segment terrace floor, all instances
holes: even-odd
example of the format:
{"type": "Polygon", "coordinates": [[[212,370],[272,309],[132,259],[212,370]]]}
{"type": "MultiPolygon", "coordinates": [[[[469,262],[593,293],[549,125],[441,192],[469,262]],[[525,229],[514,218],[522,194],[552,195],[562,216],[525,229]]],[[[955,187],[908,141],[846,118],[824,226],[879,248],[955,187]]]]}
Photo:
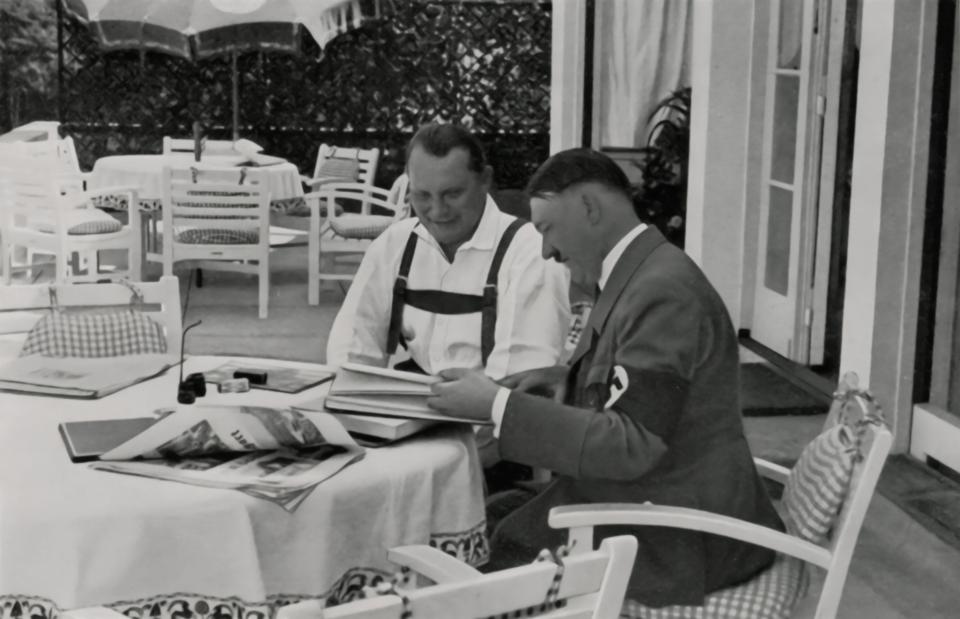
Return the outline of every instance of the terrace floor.
{"type": "MultiPolygon", "coordinates": [[[[188,354],[251,355],[323,362],[327,335],[344,294],[334,283],[323,286],[319,306],[308,306],[306,298],[306,248],[288,248],[273,253],[269,319],[258,320],[255,276],[205,271],[202,289],[189,284],[188,270],[181,270],[181,300],[185,307],[184,325],[201,318],[204,322],[188,334],[185,349],[188,354]]],[[[893,619],[956,617],[960,608],[960,550],[878,491],[871,504],[855,552],[838,617],[893,619]]],[[[806,442],[816,435],[823,422],[823,415],[749,417],[745,420],[748,437],[756,455],[781,463],[794,460],[806,442]]],[[[159,269],[152,265],[149,277],[159,277],[159,269]]],[[[888,465],[884,478],[893,467],[888,465]]]]}

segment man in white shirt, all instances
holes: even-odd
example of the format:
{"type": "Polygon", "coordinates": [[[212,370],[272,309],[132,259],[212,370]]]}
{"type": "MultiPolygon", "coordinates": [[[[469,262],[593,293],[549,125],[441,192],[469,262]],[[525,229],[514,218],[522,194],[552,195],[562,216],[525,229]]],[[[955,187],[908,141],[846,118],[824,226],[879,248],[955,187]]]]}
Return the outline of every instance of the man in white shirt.
{"type": "Polygon", "coordinates": [[[448,124],[428,124],[419,130],[406,149],[410,201],[416,217],[395,223],[370,244],[330,333],[326,361],[337,366],[346,360],[385,367],[402,345],[411,359],[402,367],[434,374],[449,368],[480,368],[494,380],[529,369],[557,364],[570,321],[567,270],[541,256],[542,239],[534,227],[500,211],[488,193],[493,175],[479,143],[465,128],[448,124]]]}

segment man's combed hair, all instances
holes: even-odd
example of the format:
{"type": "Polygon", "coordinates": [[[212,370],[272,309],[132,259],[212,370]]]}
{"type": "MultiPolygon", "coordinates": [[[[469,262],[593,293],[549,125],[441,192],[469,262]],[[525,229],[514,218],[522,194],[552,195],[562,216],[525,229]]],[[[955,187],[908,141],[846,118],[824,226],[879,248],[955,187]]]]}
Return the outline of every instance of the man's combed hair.
{"type": "Polygon", "coordinates": [[[525,191],[529,197],[544,197],[562,192],[570,187],[581,183],[592,182],[600,183],[612,189],[620,191],[627,196],[631,196],[631,185],[624,171],[608,156],[588,148],[577,148],[560,152],[552,156],[540,166],[528,183],[525,191]]]}
{"type": "Polygon", "coordinates": [[[408,162],[414,147],[419,146],[429,154],[435,157],[444,157],[452,150],[456,148],[463,148],[468,152],[469,156],[468,168],[472,171],[479,173],[483,172],[487,164],[485,153],[479,141],[465,127],[453,124],[435,123],[429,123],[421,127],[407,145],[406,158],[408,162]]]}

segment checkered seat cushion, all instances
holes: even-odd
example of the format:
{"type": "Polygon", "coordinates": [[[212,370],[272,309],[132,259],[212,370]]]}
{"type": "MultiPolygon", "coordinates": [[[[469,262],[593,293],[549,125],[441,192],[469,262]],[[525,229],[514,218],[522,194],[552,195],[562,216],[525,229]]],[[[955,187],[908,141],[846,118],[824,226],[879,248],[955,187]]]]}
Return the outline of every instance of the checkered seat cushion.
{"type": "Polygon", "coordinates": [[[225,245],[242,244],[257,244],[259,240],[259,229],[197,228],[178,229],[175,234],[177,242],[187,244],[221,244],[225,245]]]}
{"type": "Polygon", "coordinates": [[[329,220],[331,229],[339,236],[354,239],[375,239],[394,222],[394,218],[389,216],[377,215],[344,214],[329,220]]]}
{"type": "Polygon", "coordinates": [[[163,327],[147,314],[129,309],[83,313],[52,311],[39,320],[29,332],[19,355],[24,356],[36,354],[51,357],[80,357],[85,358],[121,356],[138,354],[167,353],[167,347],[163,327]]]}
{"type": "MultiPolygon", "coordinates": [[[[67,235],[87,235],[104,234],[118,232],[123,229],[123,224],[107,213],[97,208],[74,208],[63,212],[64,224],[67,228],[67,235]]],[[[42,232],[55,233],[55,226],[52,221],[38,220],[32,223],[33,227],[42,232]]]]}
{"type": "Polygon", "coordinates": [[[801,560],[779,554],[772,566],[746,583],[717,591],[707,596],[702,606],[672,606],[656,608],[645,606],[633,600],[626,600],[621,611],[621,618],[638,619],[788,619],[796,602],[806,591],[809,581],[805,565],[801,560]]]}
{"type": "MultiPolygon", "coordinates": [[[[187,244],[244,245],[259,243],[259,229],[253,226],[249,227],[212,227],[208,225],[203,227],[190,227],[190,221],[194,216],[181,214],[175,218],[174,235],[177,242],[187,244]]],[[[215,208],[248,208],[255,211],[258,207],[256,203],[227,205],[212,201],[203,201],[205,196],[216,195],[229,197],[246,196],[248,192],[189,192],[196,197],[196,201],[178,203],[180,207],[215,208]]],[[[246,218],[235,216],[204,215],[196,218],[204,220],[208,224],[210,220],[219,219],[232,222],[242,222],[246,218]]]]}

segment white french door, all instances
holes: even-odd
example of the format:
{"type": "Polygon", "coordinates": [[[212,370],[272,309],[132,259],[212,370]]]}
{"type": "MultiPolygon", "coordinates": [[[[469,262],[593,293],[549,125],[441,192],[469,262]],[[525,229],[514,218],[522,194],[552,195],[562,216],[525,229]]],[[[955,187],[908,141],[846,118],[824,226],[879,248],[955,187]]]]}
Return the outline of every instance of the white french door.
{"type": "MultiPolygon", "coordinates": [[[[822,135],[826,98],[822,93],[826,86],[829,0],[774,0],[771,6],[767,58],[761,197],[754,314],[751,330],[752,338],[784,356],[803,364],[820,361],[810,357],[813,306],[822,304],[814,300],[814,269],[817,252],[818,221],[829,221],[829,213],[818,208],[822,135]]],[[[829,260],[829,227],[825,239],[821,225],[821,250],[826,246],[828,252],[820,258],[829,260]]],[[[825,306],[826,287],[821,285],[816,290],[825,306]]],[[[822,355],[822,333],[817,354],[822,355]]]]}

